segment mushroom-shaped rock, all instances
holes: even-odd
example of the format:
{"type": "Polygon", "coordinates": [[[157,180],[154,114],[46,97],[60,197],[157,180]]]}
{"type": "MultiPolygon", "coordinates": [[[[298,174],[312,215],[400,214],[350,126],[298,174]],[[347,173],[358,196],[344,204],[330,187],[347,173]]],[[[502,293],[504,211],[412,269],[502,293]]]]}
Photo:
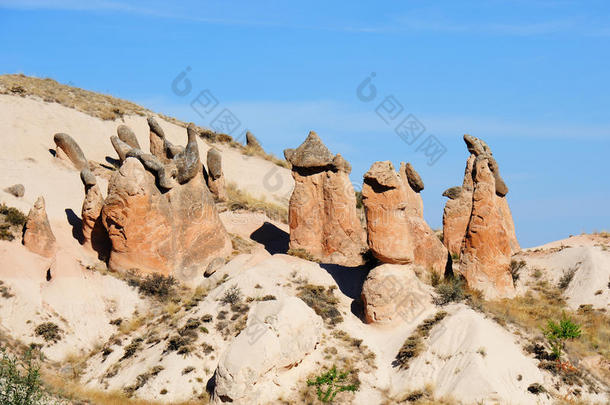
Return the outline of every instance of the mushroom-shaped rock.
{"type": "Polygon", "coordinates": [[[364,182],[362,190],[363,200],[366,210],[368,242],[370,250],[376,258],[385,263],[405,264],[412,263],[425,270],[432,270],[442,276],[444,273],[447,260],[447,251],[423,218],[423,205],[421,201],[421,196],[412,189],[407,180],[404,165],[401,169],[401,175],[397,174],[391,162],[375,162],[364,176],[364,182]]]}
{"type": "Polygon", "coordinates": [[[63,133],[56,133],[54,136],[54,141],[56,145],[56,157],[66,160],[69,160],[78,171],[88,167],[88,162],[83,152],[75,140],[70,135],[63,133]]]}
{"type": "Polygon", "coordinates": [[[208,175],[207,183],[210,190],[218,199],[222,201],[227,200],[227,197],[225,187],[225,181],[222,169],[222,156],[219,150],[215,148],[208,149],[207,159],[208,175]]]}
{"type": "Polygon", "coordinates": [[[475,159],[473,172],[474,186],[472,212],[462,247],[460,258],[460,271],[465,277],[469,287],[482,291],[487,299],[510,297],[514,296],[514,287],[510,271],[511,251],[510,238],[504,227],[504,220],[495,191],[495,180],[486,155],[480,155],[475,159]]]}
{"type": "Polygon", "coordinates": [[[333,156],[315,133],[311,131],[304,143],[295,150],[285,150],[285,156],[292,165],[292,173],[295,183],[289,206],[290,249],[303,249],[322,262],[339,264],[346,266],[355,266],[363,263],[362,254],[366,249],[366,235],[357,214],[355,193],[348,174],[351,168],[341,155],[333,156]]]}
{"type": "Polygon", "coordinates": [[[109,250],[110,242],[107,232],[102,221],[101,212],[104,204],[104,200],[94,175],[89,169],[82,169],[80,176],[85,189],[85,197],[83,202],[81,214],[82,222],[83,245],[105,256],[109,250]]]}
{"type": "Polygon", "coordinates": [[[383,264],[370,271],[363,285],[361,295],[364,307],[365,322],[370,323],[391,324],[412,322],[422,313],[432,307],[432,298],[427,286],[417,277],[416,273],[419,269],[412,265],[383,264]]]}
{"type": "Polygon", "coordinates": [[[452,200],[456,199],[460,196],[462,191],[462,187],[460,186],[456,186],[450,188],[446,190],[442,193],[442,196],[447,197],[452,200]]]}
{"type": "Polygon", "coordinates": [[[122,124],[117,127],[117,134],[119,139],[128,145],[133,148],[141,149],[140,145],[134,132],[127,126],[122,124]]]}
{"type": "Polygon", "coordinates": [[[323,321],[314,311],[301,300],[295,297],[288,297],[277,300],[260,302],[250,310],[246,327],[229,345],[221,356],[215,374],[214,398],[221,402],[231,402],[237,404],[253,404],[274,384],[273,380],[281,370],[289,369],[300,363],[304,357],[313,352],[321,338],[323,321]]]}
{"type": "Polygon", "coordinates": [[[31,251],[45,257],[53,257],[56,251],[56,239],[51,229],[46,211],[45,200],[41,195],[35,202],[28,215],[25,226],[23,237],[23,244],[31,251]]]}
{"type": "Polygon", "coordinates": [[[25,192],[25,187],[21,184],[16,184],[11,186],[4,189],[4,191],[14,196],[19,198],[24,196],[25,192]]]}
{"type": "Polygon", "coordinates": [[[221,222],[212,197],[203,180],[203,173],[200,169],[196,176],[184,184],[177,184],[167,191],[161,192],[157,187],[154,174],[147,171],[140,160],[129,156],[118,171],[114,173],[109,183],[107,196],[102,211],[102,220],[108,232],[112,245],[109,264],[112,269],[124,271],[134,268],[146,273],[158,273],[172,276],[188,284],[196,284],[203,275],[203,271],[210,262],[218,257],[224,257],[231,252],[230,238],[221,222]]]}

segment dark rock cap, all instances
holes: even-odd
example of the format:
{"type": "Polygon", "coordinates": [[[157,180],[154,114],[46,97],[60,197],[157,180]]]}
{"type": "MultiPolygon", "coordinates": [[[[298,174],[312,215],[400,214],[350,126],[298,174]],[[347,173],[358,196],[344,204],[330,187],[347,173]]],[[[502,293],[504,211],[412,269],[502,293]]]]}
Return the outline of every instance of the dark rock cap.
{"type": "Polygon", "coordinates": [[[285,151],[285,157],[293,166],[306,168],[327,166],[331,164],[334,157],[318,136],[314,131],[310,131],[309,135],[303,143],[295,150],[292,153],[285,151]]]}
{"type": "Polygon", "coordinates": [[[406,176],[409,184],[414,191],[419,193],[420,191],[424,189],[424,184],[420,176],[410,163],[407,163],[405,167],[406,176]]]}
{"type": "Polygon", "coordinates": [[[449,188],[442,193],[442,196],[447,197],[450,199],[458,199],[462,192],[462,187],[460,186],[455,186],[457,187],[453,187],[449,188]]]}
{"type": "Polygon", "coordinates": [[[165,137],[164,132],[156,120],[151,116],[149,116],[147,120],[149,127],[150,131],[151,131],[156,134],[160,137],[163,138],[165,137]]]}
{"type": "Polygon", "coordinates": [[[256,149],[261,149],[262,151],[262,147],[260,143],[256,137],[249,131],[247,131],[246,134],[246,145],[256,149]]]}
{"type": "Polygon", "coordinates": [[[207,158],[208,173],[213,177],[211,178],[216,179],[222,176],[222,156],[219,150],[215,148],[208,149],[207,158]]]}
{"type": "Polygon", "coordinates": [[[142,149],[141,148],[135,134],[128,126],[122,124],[117,127],[117,134],[119,139],[128,145],[132,148],[142,149]]]}
{"type": "Polygon", "coordinates": [[[392,163],[389,161],[379,161],[373,163],[369,170],[364,176],[365,181],[373,181],[377,183],[382,186],[389,188],[395,188],[399,187],[400,183],[399,178],[394,168],[392,163]]]}

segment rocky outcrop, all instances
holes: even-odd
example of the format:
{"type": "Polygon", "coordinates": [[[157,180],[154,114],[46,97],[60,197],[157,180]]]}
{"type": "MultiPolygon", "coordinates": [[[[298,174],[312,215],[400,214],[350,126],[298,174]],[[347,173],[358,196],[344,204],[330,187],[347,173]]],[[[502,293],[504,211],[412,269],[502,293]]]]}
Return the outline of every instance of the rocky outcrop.
{"type": "Polygon", "coordinates": [[[479,156],[486,156],[495,182],[494,193],[498,208],[501,212],[502,226],[509,236],[512,254],[517,253],[520,249],[515,233],[513,219],[505,197],[508,192],[508,188],[501,176],[498,165],[489,147],[484,141],[469,135],[464,135],[464,140],[468,149],[471,154],[468,159],[465,170],[463,183],[462,187],[453,187],[445,191],[442,195],[449,198],[445,206],[443,217],[443,242],[453,257],[459,256],[468,224],[470,220],[472,211],[473,177],[474,161],[479,156]]]}
{"type": "Polygon", "coordinates": [[[278,372],[298,365],[306,355],[313,352],[321,338],[323,321],[314,311],[301,300],[294,296],[277,300],[261,302],[251,309],[248,315],[247,326],[230,344],[220,358],[215,374],[214,399],[216,403],[255,404],[260,396],[260,391],[267,382],[271,382],[278,372]]]}
{"type": "MultiPolygon", "coordinates": [[[[168,164],[175,157],[184,152],[184,148],[181,146],[175,146],[166,138],[163,130],[157,121],[152,117],[148,117],[147,121],[149,126],[150,153],[156,157],[164,164],[168,164]]],[[[193,124],[192,123],[188,125],[191,128],[190,132],[193,132],[196,138],[196,132],[193,124]]],[[[191,138],[189,136],[189,143],[191,142],[191,138]]]]}
{"type": "Polygon", "coordinates": [[[366,323],[394,324],[404,322],[408,323],[413,321],[422,313],[432,307],[431,295],[426,286],[416,275],[416,269],[414,265],[406,265],[384,264],[370,271],[363,285],[361,297],[363,302],[365,319],[366,323]]]}
{"type": "Polygon", "coordinates": [[[56,244],[56,239],[51,229],[46,211],[45,200],[41,195],[34,204],[28,215],[25,226],[23,237],[23,245],[31,251],[42,256],[50,258],[54,256],[57,249],[56,244]]]}
{"type": "MultiPolygon", "coordinates": [[[[410,167],[411,175],[407,173],[407,165],[401,164],[400,174],[396,173],[390,161],[375,162],[364,176],[364,183],[362,189],[363,202],[366,210],[368,242],[370,250],[376,258],[385,263],[407,264],[412,263],[419,266],[421,270],[432,270],[440,275],[444,275],[447,259],[447,251],[423,218],[423,204],[420,195],[411,186],[408,180],[409,176],[413,177],[414,168],[410,167]]],[[[419,178],[419,184],[423,190],[423,183],[419,178]]]]}
{"type": "Polygon", "coordinates": [[[20,198],[24,196],[25,192],[25,187],[21,184],[16,184],[11,186],[4,189],[4,191],[18,198],[20,198]]]}
{"type": "Polygon", "coordinates": [[[225,180],[222,169],[222,156],[219,150],[215,148],[208,149],[207,158],[207,162],[208,174],[207,183],[210,190],[219,201],[226,201],[227,197],[225,187],[225,180]]]}
{"type": "Polygon", "coordinates": [[[263,149],[260,143],[256,137],[249,131],[247,131],[246,134],[246,146],[256,150],[263,151],[263,149]]]}
{"type": "Polygon", "coordinates": [[[366,236],[357,215],[355,193],[349,177],[351,167],[339,153],[335,157],[322,142],[316,133],[312,131],[302,145],[295,150],[289,149],[284,151],[286,158],[292,165],[292,173],[295,183],[289,206],[290,249],[303,249],[320,261],[348,266],[363,264],[362,254],[366,249],[366,236]]]}
{"type": "Polygon", "coordinates": [[[117,154],[121,163],[126,159],[127,155],[133,148],[129,145],[121,140],[118,136],[111,136],[111,142],[113,147],[117,153],[117,154]]]}
{"type": "Polygon", "coordinates": [[[75,140],[70,135],[63,133],[58,133],[54,135],[54,141],[56,145],[56,157],[66,161],[70,161],[77,170],[81,170],[88,167],[88,162],[83,152],[75,140]]]}
{"type": "MultiPolygon", "coordinates": [[[[132,149],[120,169],[112,176],[102,212],[102,219],[111,240],[110,267],[117,270],[139,269],[143,272],[152,272],[173,276],[185,282],[196,282],[210,261],[228,255],[231,250],[231,243],[227,233],[221,222],[212,197],[205,183],[193,126],[189,124],[187,146],[183,148],[174,148],[172,152],[165,155],[165,160],[145,153],[138,149],[132,149]]],[[[151,139],[162,132],[154,120],[150,119],[151,139]]]]}
{"type": "Polygon", "coordinates": [[[117,128],[117,134],[119,139],[126,144],[131,148],[141,149],[140,145],[135,134],[128,126],[124,125],[119,125],[117,128]]]}
{"type": "Polygon", "coordinates": [[[460,271],[465,277],[469,287],[482,291],[487,299],[510,297],[514,296],[514,288],[510,270],[511,250],[510,237],[505,228],[505,219],[496,194],[496,181],[488,155],[480,155],[475,158],[473,174],[474,186],[472,204],[472,211],[462,246],[460,258],[460,271]]]}
{"type": "Polygon", "coordinates": [[[81,214],[82,222],[83,245],[99,253],[105,257],[110,247],[110,241],[106,230],[103,224],[101,214],[102,208],[104,204],[104,199],[99,188],[95,177],[89,169],[82,169],[80,176],[85,189],[85,197],[83,202],[81,214]]]}

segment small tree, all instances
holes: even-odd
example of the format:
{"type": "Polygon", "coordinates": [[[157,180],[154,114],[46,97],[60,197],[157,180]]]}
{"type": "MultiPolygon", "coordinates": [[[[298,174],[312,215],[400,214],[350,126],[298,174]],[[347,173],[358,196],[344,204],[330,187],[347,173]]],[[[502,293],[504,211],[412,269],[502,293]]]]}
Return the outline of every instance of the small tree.
{"type": "Polygon", "coordinates": [[[319,400],[325,403],[332,402],[337,394],[345,391],[354,392],[358,390],[358,384],[347,384],[346,381],[349,372],[338,372],[335,365],[329,371],[320,375],[314,380],[307,380],[307,386],[316,386],[317,396],[319,400]]]}
{"type": "Polygon", "coordinates": [[[565,342],[570,339],[575,339],[581,337],[581,330],[579,325],[575,323],[570,319],[566,317],[565,313],[564,313],[561,320],[557,323],[551,320],[548,321],[546,328],[543,328],[543,332],[551,348],[552,352],[561,364],[561,357],[565,349],[565,342]]]}
{"type": "Polygon", "coordinates": [[[28,350],[21,360],[0,350],[0,403],[8,405],[37,405],[43,403],[44,396],[38,364],[34,360],[31,350],[28,350]]]}

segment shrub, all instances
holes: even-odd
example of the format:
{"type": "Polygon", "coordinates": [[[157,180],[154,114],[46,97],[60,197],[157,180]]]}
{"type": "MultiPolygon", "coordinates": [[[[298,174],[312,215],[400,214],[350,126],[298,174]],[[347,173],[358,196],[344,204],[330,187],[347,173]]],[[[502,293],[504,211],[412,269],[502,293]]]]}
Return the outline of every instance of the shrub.
{"type": "Polygon", "coordinates": [[[11,225],[18,226],[22,226],[26,223],[27,217],[26,215],[16,208],[7,206],[3,203],[4,204],[0,204],[0,214],[4,215],[6,222],[11,225]]]}
{"type": "Polygon", "coordinates": [[[226,290],[221,300],[224,304],[235,304],[241,301],[242,296],[241,291],[237,285],[232,286],[226,290]]]}
{"type": "Polygon", "coordinates": [[[511,260],[510,266],[510,270],[513,282],[514,284],[519,278],[519,274],[522,269],[526,266],[526,262],[523,260],[511,260]]]}
{"type": "Polygon", "coordinates": [[[543,332],[547,340],[552,352],[559,361],[565,348],[565,343],[567,340],[579,338],[581,335],[581,331],[580,326],[567,317],[564,312],[561,320],[557,323],[551,320],[548,321],[546,328],[543,328],[543,332]]]}
{"type": "Polygon", "coordinates": [[[35,328],[35,334],[42,337],[45,341],[50,342],[56,343],[57,341],[61,340],[61,329],[54,323],[50,322],[46,322],[39,325],[35,328]]]}
{"type": "Polygon", "coordinates": [[[565,290],[569,285],[573,278],[575,274],[577,269],[575,267],[569,269],[563,273],[563,274],[560,278],[558,284],[558,288],[561,290],[565,290]]]}
{"type": "Polygon", "coordinates": [[[145,295],[154,297],[159,299],[164,300],[173,295],[176,281],[172,276],[166,276],[159,274],[152,274],[142,278],[132,273],[128,280],[130,286],[138,288],[139,292],[145,295]]]}
{"type": "Polygon", "coordinates": [[[337,308],[338,300],[334,295],[335,286],[327,287],[307,284],[296,289],[299,291],[296,295],[300,298],[320,316],[321,316],[328,325],[333,326],[343,321],[343,318],[337,308]]]}
{"type": "Polygon", "coordinates": [[[463,280],[456,278],[449,278],[440,283],[435,287],[435,291],[438,295],[432,301],[437,305],[445,305],[451,302],[461,302],[464,298],[464,291],[463,280]]]}
{"type": "Polygon", "coordinates": [[[408,364],[411,358],[417,357],[423,349],[424,340],[428,337],[431,330],[435,325],[447,316],[447,312],[443,311],[439,311],[435,315],[424,320],[407,339],[402,346],[396,356],[392,364],[395,367],[399,367],[402,369],[408,369],[409,365],[408,364]]]}
{"type": "Polygon", "coordinates": [[[140,348],[143,340],[142,338],[137,338],[133,340],[132,341],[132,342],[125,347],[123,356],[122,356],[121,360],[126,359],[133,356],[140,348]]]}
{"type": "Polygon", "coordinates": [[[343,372],[337,371],[336,366],[333,366],[329,371],[318,376],[313,380],[307,380],[307,386],[315,386],[316,388],[317,396],[319,400],[325,403],[332,402],[337,394],[341,392],[354,392],[358,390],[358,383],[347,384],[347,378],[351,372],[347,371],[343,372]]]}
{"type": "Polygon", "coordinates": [[[4,405],[37,405],[47,403],[43,390],[43,386],[40,375],[40,368],[33,358],[32,351],[28,350],[20,360],[4,352],[0,352],[0,403],[4,405]]]}
{"type": "Polygon", "coordinates": [[[289,249],[286,254],[303,259],[308,261],[315,262],[316,262],[316,260],[308,251],[304,249],[299,248],[297,249],[289,249]]]}

